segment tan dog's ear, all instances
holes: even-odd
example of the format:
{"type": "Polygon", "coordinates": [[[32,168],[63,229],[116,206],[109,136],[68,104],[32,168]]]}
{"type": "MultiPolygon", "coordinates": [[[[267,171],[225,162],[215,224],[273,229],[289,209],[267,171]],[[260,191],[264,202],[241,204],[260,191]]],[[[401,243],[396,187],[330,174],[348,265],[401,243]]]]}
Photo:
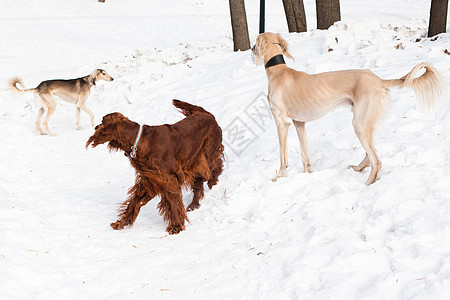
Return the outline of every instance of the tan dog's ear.
{"type": "Polygon", "coordinates": [[[293,60],[295,60],[294,59],[290,53],[289,54],[288,48],[288,44],[278,33],[277,36],[279,44],[282,49],[282,53],[287,57],[293,60]]]}
{"type": "Polygon", "coordinates": [[[263,35],[259,35],[256,41],[256,53],[254,53],[256,56],[256,65],[259,65],[263,63],[264,62],[264,58],[267,46],[268,43],[266,39],[263,35]]]}
{"type": "Polygon", "coordinates": [[[95,85],[97,80],[97,77],[99,73],[99,70],[98,69],[94,70],[94,71],[90,73],[88,80],[88,81],[93,83],[93,85],[95,85]]]}

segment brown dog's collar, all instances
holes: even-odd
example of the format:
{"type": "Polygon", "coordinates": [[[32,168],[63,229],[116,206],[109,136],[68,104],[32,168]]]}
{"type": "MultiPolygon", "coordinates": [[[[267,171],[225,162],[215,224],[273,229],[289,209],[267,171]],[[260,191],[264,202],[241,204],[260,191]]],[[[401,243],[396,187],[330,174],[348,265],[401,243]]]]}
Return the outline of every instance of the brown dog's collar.
{"type": "Polygon", "coordinates": [[[136,157],[137,146],[141,136],[143,128],[143,125],[140,125],[140,126],[137,137],[134,144],[131,149],[130,155],[129,155],[131,159],[137,158],[136,157]]]}
{"type": "Polygon", "coordinates": [[[280,54],[271,58],[265,65],[265,69],[267,69],[267,68],[281,64],[285,64],[284,58],[282,54],[280,54]]]}

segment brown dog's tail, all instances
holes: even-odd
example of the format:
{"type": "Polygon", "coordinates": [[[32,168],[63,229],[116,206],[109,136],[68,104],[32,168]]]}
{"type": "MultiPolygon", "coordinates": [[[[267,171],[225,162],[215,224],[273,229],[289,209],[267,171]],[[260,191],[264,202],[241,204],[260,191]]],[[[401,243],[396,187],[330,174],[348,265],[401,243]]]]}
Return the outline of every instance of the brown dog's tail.
{"type": "Polygon", "coordinates": [[[414,90],[420,109],[426,114],[431,113],[437,100],[443,99],[446,93],[446,86],[442,76],[434,67],[427,63],[419,63],[406,75],[400,79],[392,80],[387,80],[389,87],[397,87],[401,88],[405,87],[409,87],[414,90]]]}
{"type": "Polygon", "coordinates": [[[173,101],[173,105],[177,108],[181,110],[181,114],[182,112],[185,116],[189,116],[191,115],[195,112],[205,112],[209,114],[206,110],[199,106],[197,106],[190,104],[189,103],[174,99],[173,101]]]}
{"type": "Polygon", "coordinates": [[[17,95],[23,92],[34,92],[37,90],[36,88],[26,89],[23,83],[20,78],[16,77],[14,78],[12,78],[9,82],[9,87],[10,91],[17,95]],[[22,90],[17,87],[17,85],[21,85],[19,86],[23,89],[22,90]]]}

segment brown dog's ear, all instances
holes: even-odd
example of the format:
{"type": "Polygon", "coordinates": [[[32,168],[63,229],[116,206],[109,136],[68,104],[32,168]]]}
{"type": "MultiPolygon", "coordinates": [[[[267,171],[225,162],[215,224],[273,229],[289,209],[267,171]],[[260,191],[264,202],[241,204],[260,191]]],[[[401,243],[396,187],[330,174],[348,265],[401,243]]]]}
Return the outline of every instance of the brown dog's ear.
{"type": "Polygon", "coordinates": [[[126,119],[126,117],[120,113],[116,112],[105,115],[102,120],[102,122],[103,125],[112,125],[126,119]]]}
{"type": "MultiPolygon", "coordinates": [[[[100,125],[96,126],[94,134],[90,137],[86,144],[86,148],[92,144],[92,147],[96,147],[98,145],[103,144],[107,142],[110,142],[118,137],[118,129],[122,121],[129,120],[120,113],[114,112],[104,116],[100,125]]],[[[111,148],[117,148],[114,143],[108,147],[111,148]]]]}
{"type": "Polygon", "coordinates": [[[288,44],[278,33],[277,36],[279,44],[282,49],[282,53],[287,57],[293,60],[295,60],[294,59],[290,53],[289,54],[288,48],[288,44]]]}

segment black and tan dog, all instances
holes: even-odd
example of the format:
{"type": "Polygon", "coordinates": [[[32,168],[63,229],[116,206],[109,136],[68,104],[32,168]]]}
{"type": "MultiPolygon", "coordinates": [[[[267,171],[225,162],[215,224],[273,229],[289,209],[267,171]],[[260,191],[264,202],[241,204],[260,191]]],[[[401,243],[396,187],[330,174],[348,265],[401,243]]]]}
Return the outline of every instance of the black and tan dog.
{"type": "Polygon", "coordinates": [[[36,130],[43,135],[56,135],[49,128],[48,124],[51,117],[56,109],[56,101],[54,96],[57,96],[67,101],[77,105],[77,129],[82,129],[80,122],[80,109],[82,109],[90,115],[91,123],[95,127],[94,115],[92,111],[88,109],[85,103],[90,93],[90,89],[98,80],[113,81],[113,79],[105,70],[97,69],[90,74],[81,78],[65,80],[60,79],[43,81],[35,88],[26,89],[20,79],[16,77],[9,81],[9,87],[14,93],[29,92],[33,92],[39,106],[40,106],[37,120],[35,124],[36,130]],[[45,111],[47,108],[47,113],[43,123],[44,131],[41,127],[41,120],[45,111]],[[21,86],[22,90],[17,87],[17,83],[21,86]]]}

